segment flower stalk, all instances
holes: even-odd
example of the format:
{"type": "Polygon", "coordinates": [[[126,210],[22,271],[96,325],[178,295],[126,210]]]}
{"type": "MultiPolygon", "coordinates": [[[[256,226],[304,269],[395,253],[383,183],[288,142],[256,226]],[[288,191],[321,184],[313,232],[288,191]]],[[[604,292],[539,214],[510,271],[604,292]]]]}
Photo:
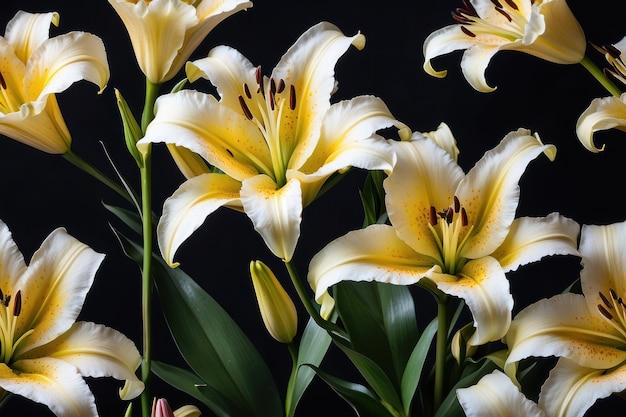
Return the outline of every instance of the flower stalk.
{"type": "Polygon", "coordinates": [[[614,96],[619,98],[622,93],[620,89],[610,80],[588,56],[585,56],[580,63],[608,92],[614,96]]]}

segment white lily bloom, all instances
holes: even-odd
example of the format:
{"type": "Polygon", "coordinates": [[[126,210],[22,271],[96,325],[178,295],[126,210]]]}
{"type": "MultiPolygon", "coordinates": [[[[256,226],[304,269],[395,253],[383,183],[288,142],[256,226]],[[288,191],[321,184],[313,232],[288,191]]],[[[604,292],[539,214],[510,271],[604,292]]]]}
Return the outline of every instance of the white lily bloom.
{"type": "Polygon", "coordinates": [[[395,156],[390,145],[374,132],[394,125],[405,130],[404,125],[395,120],[381,99],[371,96],[362,96],[332,104],[330,98],[335,89],[334,68],[337,61],[352,44],[361,49],[365,41],[363,35],[346,36],[333,24],[322,22],[307,30],[284,55],[269,77],[263,76],[262,71],[234,49],[224,46],[214,48],[206,58],[189,63],[186,68],[189,79],[208,78],[217,88],[221,100],[209,94],[186,90],[160,97],[156,102],[154,119],[147,128],[146,136],[137,143],[140,150],[150,143],[163,142],[191,150],[224,173],[197,173],[190,169],[189,179],[165,202],[157,230],[160,249],[165,260],[172,266],[177,265],[173,260],[176,250],[204,221],[206,217],[220,207],[225,206],[245,212],[258,232],[275,255],[287,261],[291,259],[299,238],[302,209],[315,199],[324,182],[334,173],[352,166],[365,169],[390,171],[395,163],[395,156]]]}

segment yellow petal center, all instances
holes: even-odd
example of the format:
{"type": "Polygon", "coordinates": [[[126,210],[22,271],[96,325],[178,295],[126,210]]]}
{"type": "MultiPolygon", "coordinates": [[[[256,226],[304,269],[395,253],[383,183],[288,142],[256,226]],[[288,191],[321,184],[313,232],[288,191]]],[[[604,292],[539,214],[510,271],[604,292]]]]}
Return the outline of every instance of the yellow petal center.
{"type": "Polygon", "coordinates": [[[14,296],[8,295],[4,295],[0,289],[0,363],[10,364],[14,353],[18,345],[29,335],[34,331],[32,329],[20,335],[17,328],[17,319],[21,312],[22,304],[21,290],[17,291],[14,296]]]}
{"type": "Polygon", "coordinates": [[[461,270],[467,259],[461,256],[462,250],[472,226],[467,231],[468,221],[467,215],[458,198],[454,196],[452,205],[437,213],[436,207],[431,207],[429,228],[438,244],[442,262],[442,272],[454,275],[461,270]]]}
{"type": "Polygon", "coordinates": [[[528,22],[528,17],[524,15],[516,3],[516,1],[529,1],[534,4],[534,0],[491,0],[493,7],[493,12],[487,14],[481,17],[468,0],[463,0],[464,7],[456,9],[452,16],[457,22],[461,24],[461,29],[467,36],[474,37],[478,35],[489,35],[501,38],[509,42],[515,41],[523,38],[526,26],[528,22]]]}

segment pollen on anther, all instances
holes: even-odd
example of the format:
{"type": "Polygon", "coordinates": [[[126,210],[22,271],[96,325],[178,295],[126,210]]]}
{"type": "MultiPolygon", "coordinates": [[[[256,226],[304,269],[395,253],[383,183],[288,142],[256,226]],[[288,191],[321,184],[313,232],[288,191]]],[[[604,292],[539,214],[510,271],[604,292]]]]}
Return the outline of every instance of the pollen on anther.
{"type": "Polygon", "coordinates": [[[476,37],[476,35],[464,26],[459,27],[461,28],[462,32],[466,34],[468,36],[472,37],[476,37]]]}
{"type": "Polygon", "coordinates": [[[250,110],[245,102],[244,98],[240,95],[239,98],[239,102],[245,116],[250,120],[254,119],[253,118],[253,116],[250,110]]]}
{"type": "Polygon", "coordinates": [[[16,294],[15,293],[15,297],[13,305],[13,315],[17,317],[18,316],[20,315],[21,311],[22,302],[21,297],[21,290],[18,290],[16,294]]]}
{"type": "Polygon", "coordinates": [[[614,318],[602,305],[598,304],[597,307],[600,313],[605,317],[610,320],[611,320],[614,318]]]}
{"type": "Polygon", "coordinates": [[[256,67],[255,72],[255,78],[258,85],[261,86],[262,82],[262,72],[261,67],[260,65],[256,67]]]}
{"type": "Polygon", "coordinates": [[[457,213],[460,211],[460,202],[457,196],[456,195],[453,197],[454,207],[454,212],[457,213]]]}
{"type": "Polygon", "coordinates": [[[0,86],[3,87],[1,88],[6,90],[7,87],[6,82],[1,72],[0,73],[0,86]]]}
{"type": "Polygon", "coordinates": [[[602,292],[599,292],[598,294],[604,303],[607,307],[612,309],[614,308],[613,306],[605,296],[602,292]]]}
{"type": "Polygon", "coordinates": [[[278,83],[277,89],[276,93],[280,94],[281,93],[284,91],[285,87],[285,81],[282,79],[280,79],[278,83]]]}
{"type": "Polygon", "coordinates": [[[449,207],[446,212],[445,218],[447,223],[449,224],[452,223],[454,212],[452,208],[453,207],[449,207]]]}
{"type": "Polygon", "coordinates": [[[464,227],[468,225],[468,218],[467,213],[464,207],[462,207],[461,210],[461,223],[464,227]]]}
{"type": "Polygon", "coordinates": [[[248,99],[251,99],[252,97],[250,90],[247,84],[248,83],[244,83],[244,91],[248,99]]]}
{"type": "Polygon", "coordinates": [[[431,206],[430,208],[429,217],[429,221],[431,226],[433,226],[437,225],[437,214],[436,210],[434,206],[431,206]]]}
{"type": "Polygon", "coordinates": [[[290,85],[290,100],[289,105],[291,110],[295,110],[296,104],[296,94],[295,87],[292,85],[290,85]]]}

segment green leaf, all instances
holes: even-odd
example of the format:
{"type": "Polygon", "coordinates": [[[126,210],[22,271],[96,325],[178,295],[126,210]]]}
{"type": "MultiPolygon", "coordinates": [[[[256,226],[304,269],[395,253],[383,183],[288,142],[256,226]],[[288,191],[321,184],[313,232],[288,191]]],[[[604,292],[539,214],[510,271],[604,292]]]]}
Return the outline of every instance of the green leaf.
{"type": "Polygon", "coordinates": [[[409,416],[412,401],[420,380],[425,361],[434,337],[437,331],[438,320],[435,317],[426,328],[420,337],[418,342],[415,346],[406,366],[402,379],[401,388],[401,393],[405,414],[409,416]]]}
{"type": "Polygon", "coordinates": [[[311,367],[323,381],[324,381],[349,404],[350,404],[359,417],[392,417],[394,416],[376,397],[368,388],[356,383],[349,382],[331,375],[312,365],[311,367]]]}
{"type": "Polygon", "coordinates": [[[309,320],[301,338],[297,361],[297,372],[291,375],[288,385],[286,403],[286,413],[287,417],[293,417],[296,408],[299,401],[315,375],[315,373],[312,368],[302,365],[309,365],[318,366],[321,362],[327,351],[331,342],[331,338],[327,331],[318,326],[313,319],[309,320]]]}
{"type": "MultiPolygon", "coordinates": [[[[182,356],[206,386],[201,391],[212,403],[223,404],[228,403],[230,407],[225,414],[219,409],[212,410],[219,416],[258,416],[262,417],[283,415],[281,399],[271,374],[264,361],[250,341],[228,314],[212,297],[179,268],[172,269],[157,255],[153,254],[153,277],[159,293],[162,309],[172,335],[182,356]]],[[[117,234],[126,254],[137,261],[141,259],[142,248],[119,233],[117,234]]]]}
{"type": "Polygon", "coordinates": [[[140,216],[136,212],[116,206],[111,205],[104,203],[102,203],[105,208],[119,219],[125,224],[132,230],[140,235],[142,232],[142,224],[140,216]]]}

